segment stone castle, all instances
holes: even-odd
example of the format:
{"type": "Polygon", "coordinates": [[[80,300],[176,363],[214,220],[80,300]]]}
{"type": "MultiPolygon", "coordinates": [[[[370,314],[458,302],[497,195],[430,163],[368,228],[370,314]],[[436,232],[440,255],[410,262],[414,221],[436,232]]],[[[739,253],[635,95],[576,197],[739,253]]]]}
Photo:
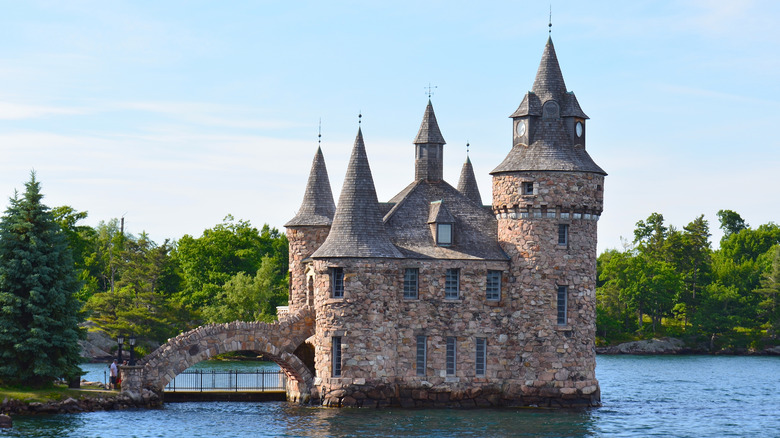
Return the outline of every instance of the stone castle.
{"type": "Polygon", "coordinates": [[[301,209],[286,225],[290,248],[290,313],[309,306],[316,317],[316,331],[312,339],[315,375],[313,396],[329,406],[486,406],[497,405],[592,406],[600,404],[600,388],[595,376],[595,304],[597,223],[602,210],[605,173],[586,152],[586,116],[573,93],[567,91],[552,42],[548,38],[533,86],[512,115],[513,145],[507,156],[492,172],[492,205],[483,205],[470,160],[465,162],[456,188],[443,180],[444,140],[429,99],[414,145],[415,180],[386,203],[378,202],[360,128],[357,134],[337,206],[334,202],[322,151],[315,154],[301,209]]]}

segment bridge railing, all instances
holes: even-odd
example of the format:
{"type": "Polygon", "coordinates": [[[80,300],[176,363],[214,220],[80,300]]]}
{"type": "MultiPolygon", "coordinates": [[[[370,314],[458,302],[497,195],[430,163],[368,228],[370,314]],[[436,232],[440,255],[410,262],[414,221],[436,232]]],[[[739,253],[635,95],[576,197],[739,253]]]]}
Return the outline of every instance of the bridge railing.
{"type": "Polygon", "coordinates": [[[267,370],[262,369],[253,371],[245,371],[227,370],[223,371],[211,370],[188,370],[178,375],[163,388],[167,392],[198,392],[217,391],[224,392],[228,391],[245,392],[284,391],[286,387],[286,378],[282,370],[267,370]]]}

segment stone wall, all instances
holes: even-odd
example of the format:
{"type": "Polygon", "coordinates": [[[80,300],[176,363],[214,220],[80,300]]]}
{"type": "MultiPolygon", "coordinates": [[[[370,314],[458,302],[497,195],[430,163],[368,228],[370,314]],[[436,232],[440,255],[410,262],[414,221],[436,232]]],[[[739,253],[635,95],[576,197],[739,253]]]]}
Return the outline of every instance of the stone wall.
{"type": "Polygon", "coordinates": [[[547,389],[556,375],[563,381],[567,380],[562,371],[571,364],[565,359],[574,350],[553,343],[555,319],[546,324],[528,316],[529,306],[511,278],[509,263],[496,261],[364,259],[314,260],[316,321],[315,350],[315,395],[327,406],[453,406],[462,407],[516,405],[592,405],[598,401],[597,386],[586,389],[585,380],[571,381],[565,389],[552,392],[547,389]],[[403,299],[403,276],[405,268],[418,268],[420,273],[418,299],[403,299]],[[461,269],[460,297],[456,300],[444,299],[445,270],[451,268],[461,269]],[[487,270],[503,271],[501,299],[496,302],[485,300],[487,270]],[[332,266],[344,269],[344,299],[331,299],[329,270],[332,266]],[[416,366],[416,335],[427,336],[426,374],[418,377],[416,366]],[[333,377],[332,358],[332,339],[335,335],[342,338],[342,375],[333,377]],[[476,376],[476,338],[486,338],[487,350],[485,375],[476,376]],[[452,376],[446,374],[446,338],[456,336],[456,371],[452,376]],[[553,350],[546,355],[564,358],[554,362],[535,356],[541,353],[530,347],[541,336],[541,346],[553,350]],[[554,369],[552,377],[544,374],[554,369]]]}
{"type": "Polygon", "coordinates": [[[302,261],[309,257],[325,240],[330,230],[330,226],[296,226],[288,228],[286,232],[289,243],[289,265],[290,277],[289,310],[293,312],[306,304],[307,294],[306,273],[305,275],[306,264],[302,261]]]}
{"type": "Polygon", "coordinates": [[[597,402],[599,398],[598,382],[595,378],[595,304],[597,221],[602,210],[603,176],[587,173],[545,172],[516,172],[494,176],[494,212],[498,220],[498,238],[503,248],[512,259],[511,280],[517,284],[515,300],[523,304],[520,310],[522,316],[523,350],[515,360],[523,364],[521,376],[526,388],[524,392],[530,396],[543,398],[556,397],[569,397],[590,398],[597,402]],[[566,324],[557,324],[557,294],[558,286],[568,286],[566,324]],[[568,241],[563,245],[559,243],[559,228],[561,224],[568,225],[568,241]],[[522,195],[522,182],[532,182],[535,186],[533,195],[522,195]]]}

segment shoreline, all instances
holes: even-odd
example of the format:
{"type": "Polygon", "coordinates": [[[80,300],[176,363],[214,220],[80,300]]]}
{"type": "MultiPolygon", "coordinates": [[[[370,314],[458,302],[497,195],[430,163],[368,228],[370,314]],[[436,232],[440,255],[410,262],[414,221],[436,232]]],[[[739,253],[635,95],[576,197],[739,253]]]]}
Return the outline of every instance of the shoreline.
{"type": "Polygon", "coordinates": [[[664,337],[623,343],[615,345],[595,348],[596,354],[605,355],[698,355],[721,356],[780,356],[780,346],[768,347],[762,350],[738,349],[725,349],[713,351],[699,347],[693,347],[686,345],[684,341],[678,338],[664,337]]]}

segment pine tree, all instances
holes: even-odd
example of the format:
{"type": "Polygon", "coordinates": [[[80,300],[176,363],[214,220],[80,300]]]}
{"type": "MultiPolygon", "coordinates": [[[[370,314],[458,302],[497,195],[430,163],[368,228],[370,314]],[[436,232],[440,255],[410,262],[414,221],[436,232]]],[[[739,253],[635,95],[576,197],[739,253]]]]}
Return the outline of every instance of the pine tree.
{"type": "Polygon", "coordinates": [[[46,386],[59,377],[73,378],[81,375],[78,339],[81,335],[78,327],[80,304],[74,294],[78,291],[79,285],[70,250],[64,235],[48,207],[41,203],[40,185],[33,172],[22,197],[15,193],[5,214],[0,220],[0,383],[14,385],[23,384],[35,387],[46,386]]]}

